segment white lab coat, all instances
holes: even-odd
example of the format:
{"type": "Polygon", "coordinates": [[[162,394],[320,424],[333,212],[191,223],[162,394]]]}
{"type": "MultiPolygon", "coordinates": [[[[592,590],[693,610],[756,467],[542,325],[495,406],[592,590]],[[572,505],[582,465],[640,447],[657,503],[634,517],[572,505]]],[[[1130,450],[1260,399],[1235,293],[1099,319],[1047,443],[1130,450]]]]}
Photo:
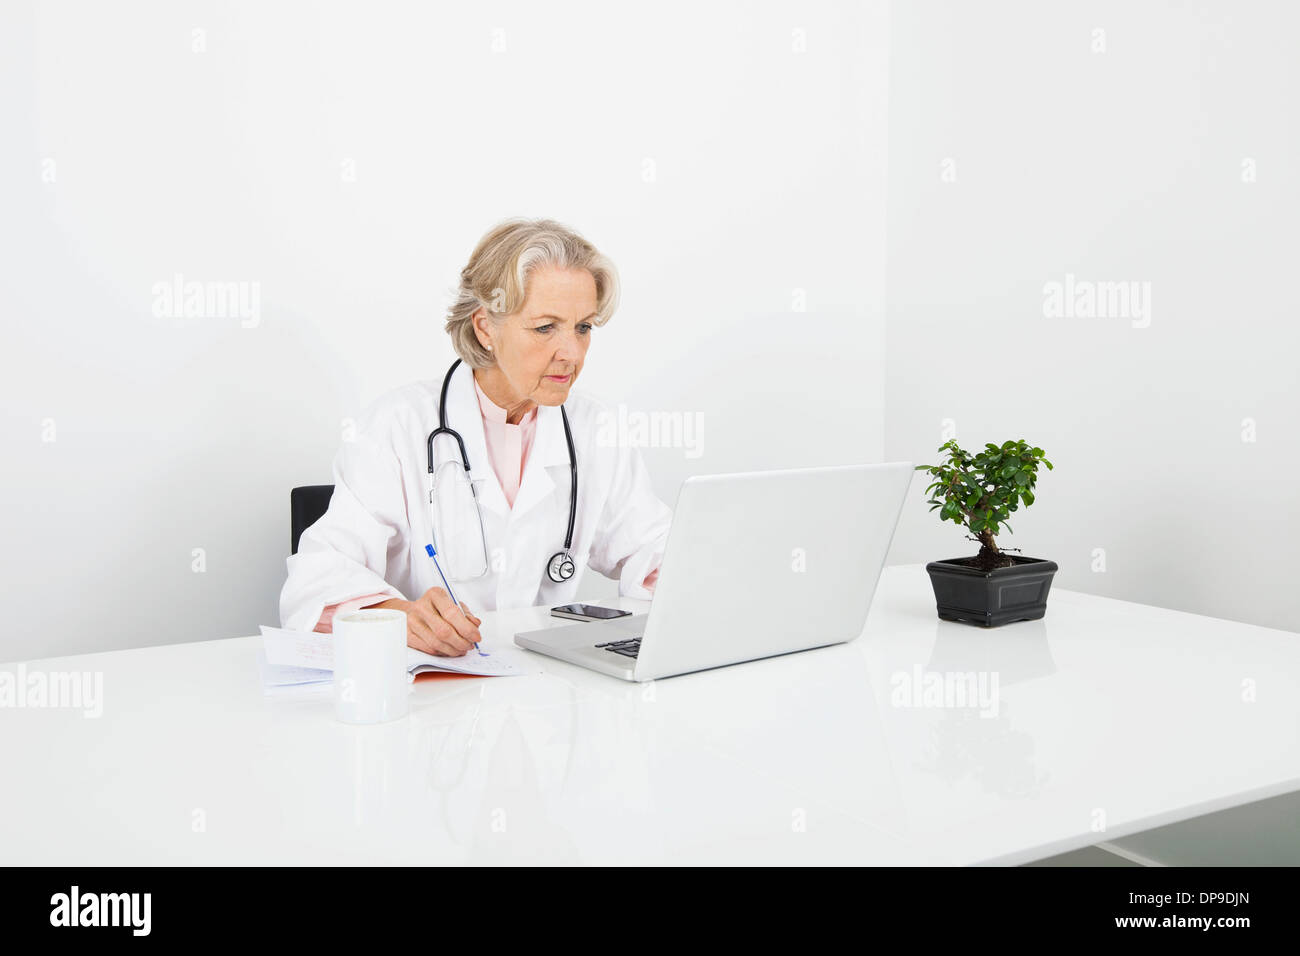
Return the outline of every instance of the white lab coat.
{"type": "MultiPolygon", "coordinates": [[[[572,549],[578,569],[568,582],[553,583],[545,572],[550,557],[563,547],[569,511],[569,458],[559,406],[539,406],[535,434],[513,508],[508,505],[487,453],[484,428],[470,368],[462,363],[453,374],[447,395],[447,424],[465,440],[488,550],[488,572],[480,578],[451,583],[458,599],[474,611],[569,603],[578,598],[586,566],[619,582],[620,595],[649,598],[642,579],[662,563],[672,512],[655,494],[638,449],[598,437],[610,411],[597,400],[572,389],[565,404],[574,440],[579,478],[577,508],[572,549]]],[[[287,558],[288,577],[280,597],[281,625],[287,628],[312,631],[325,607],[379,592],[412,601],[442,583],[424,546],[432,541],[426,437],[437,427],[441,378],[397,388],[368,407],[358,421],[354,439],[343,443],[333,463],[334,491],[326,514],[302,534],[298,553],[287,558]]],[[[457,453],[454,440],[439,437],[435,444],[435,466],[457,453]]]]}

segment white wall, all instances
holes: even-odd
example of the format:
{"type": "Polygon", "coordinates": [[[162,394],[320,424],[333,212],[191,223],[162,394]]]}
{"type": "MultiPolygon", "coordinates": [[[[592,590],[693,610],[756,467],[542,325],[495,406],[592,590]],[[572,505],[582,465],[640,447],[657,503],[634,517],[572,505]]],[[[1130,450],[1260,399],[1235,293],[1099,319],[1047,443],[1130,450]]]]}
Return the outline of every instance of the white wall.
{"type": "Polygon", "coordinates": [[[576,226],[617,261],[625,284],[622,311],[596,338],[583,378],[587,388],[632,410],[703,415],[703,456],[688,459],[686,448],[645,450],[659,492],[670,504],[687,474],[880,459],[882,443],[887,20],[885,3],[678,3],[615,11],[604,4],[146,3],[6,3],[0,15],[0,117],[6,137],[0,156],[0,278],[4,548],[0,548],[8,622],[0,638],[0,660],[245,635],[275,620],[289,541],[288,488],[328,480],[343,421],[385,390],[413,379],[440,377],[452,357],[440,325],[449,290],[478,236],[506,215],[553,216],[576,226]],[[154,287],[180,273],[186,280],[243,282],[260,294],[260,311],[194,319],[156,317],[154,287]],[[193,550],[203,549],[206,570],[195,572],[193,550]]]}
{"type": "MultiPolygon", "coordinates": [[[[965,448],[1022,437],[1044,448],[1057,468],[1040,479],[1038,500],[999,542],[1059,563],[1059,587],[1300,631],[1300,588],[1295,588],[1293,552],[1299,537],[1296,350],[1300,292],[1292,278],[1300,251],[1300,127],[1295,123],[1298,71],[1293,39],[1300,31],[1300,7],[1288,2],[1008,3],[925,2],[895,3],[891,16],[886,457],[934,463],[948,422],[965,448]],[[1130,280],[1151,285],[1150,318],[1050,318],[1044,315],[1044,286],[1069,274],[1080,280],[1130,280]],[[1104,550],[1105,571],[1095,569],[1096,550],[1104,550]]],[[[891,561],[922,561],[973,553],[976,546],[927,511],[921,475],[901,523],[891,561]]]]}

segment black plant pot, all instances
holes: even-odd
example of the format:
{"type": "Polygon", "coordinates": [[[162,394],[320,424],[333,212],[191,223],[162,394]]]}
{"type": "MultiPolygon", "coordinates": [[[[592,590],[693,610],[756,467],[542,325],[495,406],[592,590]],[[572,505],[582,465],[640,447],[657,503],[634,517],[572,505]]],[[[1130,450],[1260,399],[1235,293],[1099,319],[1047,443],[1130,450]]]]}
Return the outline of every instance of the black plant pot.
{"type": "Polygon", "coordinates": [[[944,620],[963,622],[988,627],[994,627],[1017,621],[1041,619],[1045,615],[1047,598],[1053,577],[1059,566],[1053,561],[1012,555],[1013,565],[988,571],[960,563],[962,558],[931,562],[926,566],[935,594],[938,616],[944,620]]]}

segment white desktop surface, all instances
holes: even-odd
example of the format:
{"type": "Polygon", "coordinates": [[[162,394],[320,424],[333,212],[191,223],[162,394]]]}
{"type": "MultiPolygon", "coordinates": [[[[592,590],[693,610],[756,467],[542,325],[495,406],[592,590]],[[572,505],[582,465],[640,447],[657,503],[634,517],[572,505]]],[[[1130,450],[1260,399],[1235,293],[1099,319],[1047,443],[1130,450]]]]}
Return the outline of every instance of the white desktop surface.
{"type": "MultiPolygon", "coordinates": [[[[0,862],[8,864],[937,864],[1021,863],[1300,788],[1300,635],[1053,588],[1046,619],[989,630],[939,620],[923,565],[886,568],[863,636],[845,645],[641,684],[630,684],[535,654],[543,673],[524,677],[450,680],[414,684],[410,716],[389,724],[356,727],[334,721],[329,698],[265,698],[256,666],[258,637],[162,646],[29,662],[26,670],[102,671],[104,707],[99,719],[65,709],[0,708],[0,753],[5,777],[0,829],[0,862]],[[998,674],[997,715],[970,708],[898,705],[895,681],[922,671],[998,674]]],[[[486,649],[509,644],[517,631],[560,623],[543,608],[481,613],[486,649]]],[[[625,599],[619,605],[639,611],[648,603],[625,599]]]]}

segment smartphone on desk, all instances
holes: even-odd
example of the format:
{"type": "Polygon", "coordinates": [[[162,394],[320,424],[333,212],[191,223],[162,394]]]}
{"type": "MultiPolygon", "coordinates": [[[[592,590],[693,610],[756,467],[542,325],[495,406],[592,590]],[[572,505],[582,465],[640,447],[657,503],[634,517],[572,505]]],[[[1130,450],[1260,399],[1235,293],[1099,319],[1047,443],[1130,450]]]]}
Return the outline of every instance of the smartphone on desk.
{"type": "Polygon", "coordinates": [[[575,603],[551,608],[551,615],[556,617],[584,621],[606,621],[626,616],[630,616],[632,612],[589,604],[575,603]]]}

